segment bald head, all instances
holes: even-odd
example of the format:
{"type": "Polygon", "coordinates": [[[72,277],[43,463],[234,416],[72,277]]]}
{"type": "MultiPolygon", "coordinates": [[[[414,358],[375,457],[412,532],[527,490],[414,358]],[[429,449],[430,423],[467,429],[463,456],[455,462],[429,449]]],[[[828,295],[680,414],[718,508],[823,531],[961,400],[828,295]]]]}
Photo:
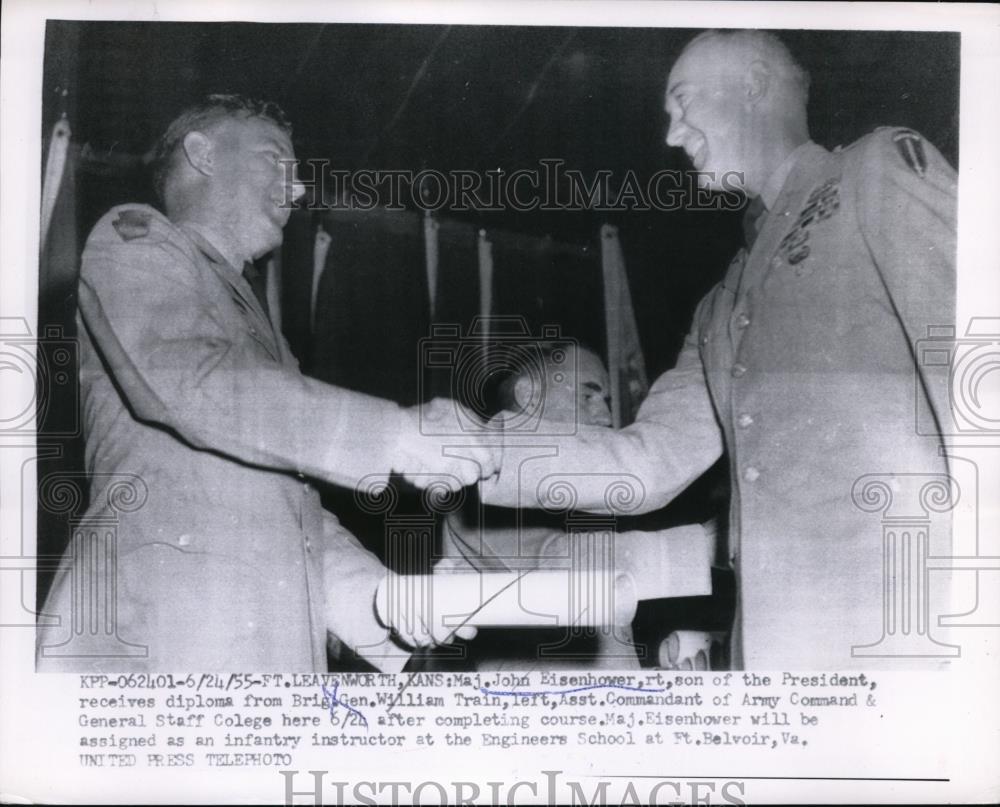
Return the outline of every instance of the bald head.
{"type": "Polygon", "coordinates": [[[730,31],[711,31],[697,35],[684,49],[671,70],[667,85],[666,110],[670,117],[667,144],[685,149],[699,173],[703,185],[716,188],[741,182],[749,196],[757,195],[769,176],[793,149],[808,139],[806,106],[810,79],[777,36],[767,32],[750,30],[730,31]],[[742,178],[734,182],[733,174],[742,178]]]}
{"type": "Polygon", "coordinates": [[[530,359],[537,354],[529,353],[519,356],[522,360],[515,370],[499,387],[499,401],[502,408],[531,415],[538,415],[555,422],[597,426],[612,426],[612,418],[609,406],[610,384],[608,373],[601,358],[591,350],[581,345],[545,342],[538,345],[541,364],[530,359]]]}
{"type": "Polygon", "coordinates": [[[808,100],[809,76],[778,37],[770,32],[757,30],[707,30],[696,36],[686,45],[676,63],[675,70],[685,57],[705,59],[732,73],[734,77],[742,77],[755,63],[762,66],[774,82],[772,98],[779,97],[790,103],[799,103],[804,110],[808,100]]]}

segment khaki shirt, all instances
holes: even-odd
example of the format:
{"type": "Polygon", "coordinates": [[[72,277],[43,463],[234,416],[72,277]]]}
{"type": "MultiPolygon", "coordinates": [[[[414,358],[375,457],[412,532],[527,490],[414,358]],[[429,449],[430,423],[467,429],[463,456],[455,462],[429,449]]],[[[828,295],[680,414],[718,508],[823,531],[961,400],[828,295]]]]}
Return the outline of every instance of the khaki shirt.
{"type": "MultiPolygon", "coordinates": [[[[856,501],[855,483],[870,474],[890,474],[900,486],[917,476],[948,473],[939,435],[918,434],[917,412],[929,410],[939,423],[948,422],[948,392],[928,378],[917,361],[915,343],[935,327],[955,325],[956,174],[931,144],[910,131],[886,128],[834,153],[809,143],[792,168],[750,252],[736,255],[723,281],[701,301],[676,366],[656,380],[633,425],[618,432],[580,427],[574,436],[506,435],[503,473],[481,485],[483,501],[511,506],[550,506],[570,488],[577,507],[607,512],[646,512],[663,506],[727,451],[732,483],[728,560],[737,572],[739,599],[733,652],[736,666],[773,669],[872,666],[872,659],[855,657],[852,647],[878,642],[883,630],[883,538],[880,520],[856,501]]],[[[951,549],[948,515],[930,525],[929,552],[947,555],[951,549]]]]}
{"type": "Polygon", "coordinates": [[[337,388],[302,376],[284,338],[275,333],[246,281],[196,232],[178,227],[149,206],[127,205],[113,209],[95,225],[83,254],[79,294],[80,380],[87,469],[91,482],[90,505],[66,553],[43,611],[59,620],[38,630],[39,670],[325,670],[328,630],[386,670],[400,669],[407,656],[390,644],[374,613],[374,592],[386,569],[321,507],[309,478],[352,486],[372,470],[387,468],[402,413],[395,404],[337,388]],[[111,593],[110,624],[97,624],[81,591],[111,593]],[[95,548],[109,529],[115,536],[113,558],[94,564],[95,548]],[[122,483],[135,489],[134,501],[113,493],[122,483]]]}

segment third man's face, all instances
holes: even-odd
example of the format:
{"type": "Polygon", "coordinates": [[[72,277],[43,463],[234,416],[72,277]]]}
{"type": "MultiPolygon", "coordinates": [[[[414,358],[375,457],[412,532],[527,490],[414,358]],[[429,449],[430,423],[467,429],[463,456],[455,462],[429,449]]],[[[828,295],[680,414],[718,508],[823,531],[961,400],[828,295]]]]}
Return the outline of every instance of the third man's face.
{"type": "Polygon", "coordinates": [[[558,368],[549,367],[545,392],[546,396],[544,408],[545,416],[555,421],[577,422],[583,425],[602,426],[612,426],[612,418],[608,402],[610,394],[610,383],[608,373],[599,357],[589,350],[581,348],[575,350],[571,349],[566,361],[558,368]]]}
{"type": "MultiPolygon", "coordinates": [[[[746,171],[747,139],[753,135],[748,129],[745,103],[741,95],[742,76],[731,58],[727,59],[725,50],[711,43],[703,43],[693,47],[682,55],[672,69],[668,80],[665,107],[670,119],[666,140],[668,145],[683,148],[699,175],[699,185],[719,191],[724,175],[746,171]]],[[[731,176],[728,185],[731,189],[736,182],[731,176]]]]}

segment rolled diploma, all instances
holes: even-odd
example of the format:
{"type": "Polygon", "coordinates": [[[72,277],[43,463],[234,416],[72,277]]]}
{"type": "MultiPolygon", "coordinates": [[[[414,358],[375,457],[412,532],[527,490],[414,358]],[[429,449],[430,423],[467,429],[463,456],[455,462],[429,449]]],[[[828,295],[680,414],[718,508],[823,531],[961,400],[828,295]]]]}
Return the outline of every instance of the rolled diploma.
{"type": "Polygon", "coordinates": [[[588,563],[597,563],[598,567],[611,565],[620,573],[630,573],[638,600],[711,595],[712,591],[711,578],[711,559],[714,552],[714,540],[700,524],[693,524],[652,532],[637,531],[597,533],[576,532],[568,534],[557,534],[545,541],[541,548],[539,566],[550,569],[557,566],[585,568],[588,563]]]}
{"type": "Polygon", "coordinates": [[[634,618],[637,606],[636,590],[631,575],[599,569],[579,570],[539,570],[504,572],[454,572],[429,575],[391,576],[384,579],[377,590],[376,605],[380,616],[386,624],[410,624],[419,619],[429,626],[433,619],[450,628],[463,624],[479,627],[602,627],[627,624],[634,618]],[[385,618],[395,612],[397,619],[385,618]]]}
{"type": "Polygon", "coordinates": [[[620,533],[615,537],[615,568],[633,573],[639,600],[678,597],[706,596],[712,594],[711,575],[711,561],[714,550],[714,542],[701,525],[694,524],[653,532],[632,531],[620,533]]]}

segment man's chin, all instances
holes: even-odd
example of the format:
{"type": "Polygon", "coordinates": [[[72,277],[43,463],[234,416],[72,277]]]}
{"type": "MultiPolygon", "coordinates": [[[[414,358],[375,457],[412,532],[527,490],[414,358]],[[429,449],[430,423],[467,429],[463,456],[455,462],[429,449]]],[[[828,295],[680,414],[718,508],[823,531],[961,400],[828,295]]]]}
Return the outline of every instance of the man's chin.
{"type": "Polygon", "coordinates": [[[268,233],[268,238],[272,243],[271,249],[281,245],[283,241],[283,234],[284,228],[287,224],[289,216],[283,216],[278,219],[271,219],[272,226],[268,233]]]}
{"type": "Polygon", "coordinates": [[[720,180],[720,175],[714,170],[707,168],[703,168],[696,171],[697,183],[699,189],[709,191],[717,192],[723,190],[720,180]]]}
{"type": "Polygon", "coordinates": [[[277,230],[275,234],[270,234],[270,237],[265,241],[261,241],[253,251],[254,260],[280,247],[283,242],[283,234],[281,230],[277,230]]]}

